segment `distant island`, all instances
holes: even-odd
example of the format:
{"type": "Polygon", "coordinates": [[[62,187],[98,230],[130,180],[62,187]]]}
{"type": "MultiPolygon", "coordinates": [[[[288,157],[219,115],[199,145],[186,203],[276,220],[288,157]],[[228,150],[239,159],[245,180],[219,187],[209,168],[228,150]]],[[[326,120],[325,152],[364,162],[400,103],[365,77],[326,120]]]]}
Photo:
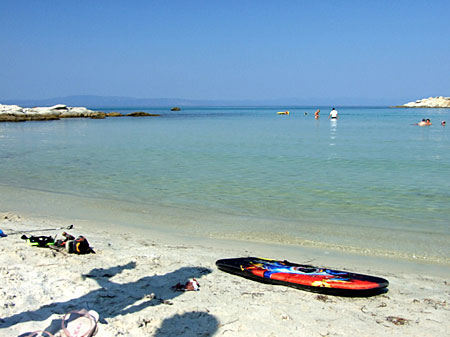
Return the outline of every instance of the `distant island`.
{"type": "Polygon", "coordinates": [[[432,97],[420,99],[413,102],[410,102],[403,105],[398,106],[394,106],[394,107],[403,108],[450,108],[450,97],[446,97],[440,96],[438,97],[432,97]]]}
{"type": "Polygon", "coordinates": [[[260,107],[258,106],[271,107],[289,106],[308,107],[314,108],[321,107],[351,107],[370,106],[385,107],[395,104],[399,98],[375,97],[370,98],[366,97],[297,97],[246,99],[196,99],[174,98],[143,98],[118,96],[76,95],[60,97],[28,99],[16,99],[0,98],[0,104],[18,105],[22,107],[29,108],[38,106],[45,107],[63,104],[67,106],[76,107],[82,106],[91,109],[98,110],[126,108],[142,109],[147,108],[164,108],[179,107],[183,109],[191,107],[260,107]]]}

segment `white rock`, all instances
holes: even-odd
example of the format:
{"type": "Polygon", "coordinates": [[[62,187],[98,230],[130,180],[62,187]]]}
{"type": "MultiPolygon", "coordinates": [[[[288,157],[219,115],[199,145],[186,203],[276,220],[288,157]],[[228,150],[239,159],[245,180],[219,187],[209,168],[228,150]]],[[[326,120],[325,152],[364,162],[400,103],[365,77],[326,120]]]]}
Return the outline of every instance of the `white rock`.
{"type": "Polygon", "coordinates": [[[10,113],[23,112],[23,108],[17,105],[4,105],[0,104],[0,114],[5,113],[10,113]]]}
{"type": "Polygon", "coordinates": [[[35,107],[33,108],[25,108],[24,111],[28,114],[35,114],[40,115],[53,114],[58,113],[57,110],[54,110],[50,107],[35,107]]]}
{"type": "Polygon", "coordinates": [[[68,107],[62,104],[58,104],[50,107],[43,107],[23,108],[17,105],[4,105],[0,104],[0,121],[46,120],[47,119],[57,119],[65,117],[90,117],[97,116],[99,113],[88,109],[84,107],[68,107]]]}
{"type": "Polygon", "coordinates": [[[80,113],[84,114],[93,112],[93,111],[88,109],[84,107],[70,107],[69,110],[70,112],[75,113],[80,113]]]}
{"type": "Polygon", "coordinates": [[[427,108],[425,107],[434,108],[450,108],[450,98],[448,97],[438,96],[440,97],[433,97],[421,99],[414,102],[410,102],[403,105],[401,106],[406,107],[418,107],[427,108]]]}

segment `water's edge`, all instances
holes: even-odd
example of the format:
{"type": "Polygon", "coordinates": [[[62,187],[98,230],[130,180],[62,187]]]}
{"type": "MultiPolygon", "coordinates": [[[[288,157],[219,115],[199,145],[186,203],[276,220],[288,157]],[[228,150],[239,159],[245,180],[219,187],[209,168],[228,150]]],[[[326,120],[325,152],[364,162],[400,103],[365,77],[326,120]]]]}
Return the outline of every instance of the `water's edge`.
{"type": "MultiPolygon", "coordinates": [[[[301,249],[308,248],[324,251],[370,258],[380,258],[401,263],[405,262],[433,267],[450,267],[450,259],[440,256],[425,256],[394,249],[386,250],[367,247],[362,247],[367,241],[357,242],[353,245],[340,245],[333,242],[309,240],[273,231],[273,221],[266,219],[257,219],[259,228],[268,228],[259,232],[243,229],[246,221],[256,221],[249,217],[202,213],[197,210],[182,209],[170,207],[141,205],[122,201],[88,198],[52,192],[19,188],[0,184],[0,195],[9,196],[0,203],[0,211],[44,217],[70,219],[74,221],[100,223],[107,227],[119,227],[124,231],[151,230],[167,237],[178,236],[190,238],[186,241],[198,241],[205,240],[241,242],[242,245],[253,244],[267,246],[281,246],[287,249],[301,249]],[[229,229],[235,226],[235,232],[229,229]],[[212,230],[204,230],[209,226],[212,230]]],[[[447,237],[441,237],[442,244],[446,247],[447,237]]],[[[412,231],[411,236],[418,235],[412,231]]],[[[402,231],[403,240],[406,234],[402,231]]]]}

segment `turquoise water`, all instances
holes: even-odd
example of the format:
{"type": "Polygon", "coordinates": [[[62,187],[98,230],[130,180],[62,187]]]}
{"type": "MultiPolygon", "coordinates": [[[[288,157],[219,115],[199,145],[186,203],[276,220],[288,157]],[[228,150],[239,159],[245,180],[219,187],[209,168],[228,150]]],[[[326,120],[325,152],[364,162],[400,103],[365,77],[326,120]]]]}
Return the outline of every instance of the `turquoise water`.
{"type": "MultiPolygon", "coordinates": [[[[241,239],[335,246],[345,249],[361,250],[368,247],[374,252],[443,261],[449,261],[450,215],[450,126],[441,127],[440,120],[450,121],[450,109],[339,108],[340,118],[336,121],[327,120],[329,109],[322,109],[320,120],[314,120],[312,108],[290,108],[290,116],[279,116],[275,113],[286,108],[191,108],[172,113],[167,109],[139,109],[164,116],[148,118],[110,118],[103,120],[75,119],[45,122],[0,123],[0,185],[10,186],[127,203],[127,212],[141,213],[146,209],[160,207],[183,216],[183,212],[190,212],[182,224],[173,224],[174,228],[183,227],[200,234],[241,239]],[[434,125],[425,128],[412,125],[423,118],[430,118],[434,125]]],[[[114,109],[125,113],[136,110],[114,109]]]]}

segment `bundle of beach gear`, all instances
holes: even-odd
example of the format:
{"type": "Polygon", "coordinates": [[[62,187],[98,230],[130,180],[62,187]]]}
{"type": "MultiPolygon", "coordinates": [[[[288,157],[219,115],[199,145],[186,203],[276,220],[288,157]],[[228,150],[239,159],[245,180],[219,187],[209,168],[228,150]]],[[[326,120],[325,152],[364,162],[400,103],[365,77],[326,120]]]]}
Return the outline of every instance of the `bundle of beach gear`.
{"type": "Polygon", "coordinates": [[[76,238],[72,235],[63,231],[62,235],[65,239],[56,240],[55,242],[56,237],[54,238],[51,236],[30,236],[22,235],[22,239],[27,241],[30,246],[43,247],[52,247],[58,249],[65,249],[68,253],[79,254],[83,254],[96,253],[89,244],[88,240],[83,236],[79,236],[76,238]]]}

